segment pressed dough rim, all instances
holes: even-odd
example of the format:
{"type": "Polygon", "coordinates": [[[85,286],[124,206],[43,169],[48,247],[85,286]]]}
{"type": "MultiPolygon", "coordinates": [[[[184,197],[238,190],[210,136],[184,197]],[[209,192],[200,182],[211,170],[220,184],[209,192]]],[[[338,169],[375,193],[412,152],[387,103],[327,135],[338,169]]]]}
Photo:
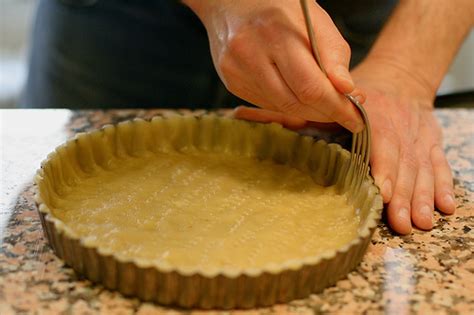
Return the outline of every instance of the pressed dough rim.
{"type": "MultiPolygon", "coordinates": [[[[175,272],[184,276],[189,276],[198,275],[209,278],[214,278],[218,276],[223,276],[229,278],[236,278],[242,275],[252,277],[256,277],[266,273],[276,275],[288,270],[297,270],[307,266],[316,266],[323,260],[329,260],[335,257],[338,253],[342,254],[362,242],[365,237],[369,237],[381,216],[382,205],[380,196],[376,194],[362,230],[358,229],[357,237],[340,248],[331,250],[327,250],[322,253],[301,259],[296,259],[288,260],[280,264],[271,263],[261,268],[216,268],[212,271],[204,271],[197,268],[185,268],[177,266],[172,266],[168,264],[152,262],[146,259],[127,258],[99,246],[93,246],[87,245],[87,238],[78,237],[64,222],[54,217],[49,208],[42,199],[39,189],[35,195],[35,200],[38,205],[38,210],[45,215],[45,219],[53,223],[57,231],[55,232],[63,233],[67,237],[80,243],[80,245],[90,249],[96,250],[98,254],[106,257],[111,256],[121,263],[131,263],[140,268],[155,268],[160,272],[167,273],[171,273],[175,272]]],[[[120,125],[146,121],[145,120],[136,118],[136,119],[119,123],[115,126],[107,125],[98,130],[94,130],[86,133],[79,133],[52,151],[41,164],[41,168],[37,172],[34,179],[36,185],[40,185],[44,174],[44,167],[54,158],[58,155],[57,151],[59,148],[74,145],[79,137],[96,133],[106,128],[116,128],[120,125]]],[[[280,129],[283,132],[291,132],[272,122],[268,127],[280,129]]],[[[337,144],[330,144],[335,146],[337,150],[347,151],[337,144]]],[[[364,179],[364,183],[368,181],[370,185],[376,187],[371,179],[364,179]]],[[[325,149],[329,149],[329,144],[322,140],[318,140],[324,144],[325,149]]],[[[161,119],[165,120],[169,118],[155,117],[148,122],[152,122],[156,119],[161,119]]],[[[256,124],[254,123],[244,122],[248,124],[256,124]]],[[[227,119],[225,118],[216,118],[217,119],[227,119]]],[[[184,116],[175,115],[181,117],[186,117],[184,116]]]]}

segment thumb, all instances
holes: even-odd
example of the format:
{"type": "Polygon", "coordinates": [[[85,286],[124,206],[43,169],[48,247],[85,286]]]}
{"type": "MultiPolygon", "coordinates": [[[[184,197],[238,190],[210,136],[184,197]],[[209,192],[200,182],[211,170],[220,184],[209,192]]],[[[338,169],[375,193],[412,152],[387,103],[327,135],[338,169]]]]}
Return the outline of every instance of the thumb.
{"type": "Polygon", "coordinates": [[[327,70],[327,75],[329,79],[335,88],[341,93],[346,94],[350,94],[354,89],[354,84],[352,80],[351,76],[347,68],[341,65],[329,66],[327,70]]]}
{"type": "Polygon", "coordinates": [[[253,108],[245,106],[238,106],[234,111],[233,117],[239,119],[260,122],[264,123],[275,122],[280,124],[289,129],[296,130],[300,129],[306,126],[307,122],[306,120],[279,112],[268,110],[267,109],[253,108]]]}

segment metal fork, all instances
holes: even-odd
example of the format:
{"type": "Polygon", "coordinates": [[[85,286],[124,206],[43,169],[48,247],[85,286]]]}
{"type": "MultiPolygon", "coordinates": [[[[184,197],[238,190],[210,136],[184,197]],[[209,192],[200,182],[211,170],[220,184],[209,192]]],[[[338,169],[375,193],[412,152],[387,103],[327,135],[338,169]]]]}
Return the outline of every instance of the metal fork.
{"type": "MultiPolygon", "coordinates": [[[[369,162],[371,150],[371,131],[368,116],[362,105],[350,94],[345,94],[346,98],[357,108],[361,115],[365,125],[365,128],[361,132],[354,134],[352,138],[351,159],[351,165],[354,165],[356,174],[357,173],[355,186],[358,187],[362,184],[364,179],[369,174],[369,162]]],[[[307,0],[300,0],[300,4],[304,15],[307,31],[314,56],[322,72],[327,76],[327,73],[321,61],[317,46],[313,25],[308,7],[307,0]]]]}

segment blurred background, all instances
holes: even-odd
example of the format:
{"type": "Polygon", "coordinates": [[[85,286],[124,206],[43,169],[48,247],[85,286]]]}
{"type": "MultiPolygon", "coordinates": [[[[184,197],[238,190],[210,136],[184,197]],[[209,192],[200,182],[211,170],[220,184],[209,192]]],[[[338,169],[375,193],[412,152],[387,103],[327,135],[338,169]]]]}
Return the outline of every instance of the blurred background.
{"type": "MultiPolygon", "coordinates": [[[[31,26],[34,18],[35,7],[38,0],[0,0],[0,108],[14,108],[19,98],[27,73],[28,40],[31,26]]],[[[449,72],[445,78],[439,91],[439,95],[445,95],[442,99],[454,99],[446,95],[456,93],[471,91],[470,96],[474,90],[474,31],[472,31],[459,53],[449,72]]]]}

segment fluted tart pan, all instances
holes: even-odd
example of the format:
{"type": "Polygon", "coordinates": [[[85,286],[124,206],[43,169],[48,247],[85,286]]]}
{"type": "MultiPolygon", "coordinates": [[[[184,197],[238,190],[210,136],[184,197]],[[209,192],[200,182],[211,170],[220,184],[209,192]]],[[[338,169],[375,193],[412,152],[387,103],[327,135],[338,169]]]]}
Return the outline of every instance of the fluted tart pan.
{"type": "Polygon", "coordinates": [[[103,127],[99,130],[79,134],[58,147],[43,162],[35,177],[37,187],[36,200],[44,232],[55,253],[77,272],[94,282],[128,296],[136,296],[142,300],[189,308],[249,308],[286,302],[319,292],[344,277],[360,263],[381,215],[382,201],[378,189],[369,175],[362,179],[362,185],[357,185],[358,178],[350,159],[350,153],[337,144],[332,144],[287,130],[276,124],[260,124],[209,115],[197,116],[177,115],[168,117],[156,117],[150,120],[137,119],[103,127]],[[66,210],[56,208],[56,200],[66,189],[73,189],[81,179],[93,176],[100,170],[112,169],[126,159],[159,152],[176,152],[185,154],[190,149],[205,152],[232,154],[284,164],[310,175],[314,182],[323,186],[333,186],[337,194],[345,194],[349,203],[357,212],[360,218],[356,237],[339,248],[299,259],[294,259],[262,267],[209,269],[184,268],[141,258],[130,258],[93,244],[87,239],[77,234],[72,227],[61,220],[58,211],[66,210]]]}

